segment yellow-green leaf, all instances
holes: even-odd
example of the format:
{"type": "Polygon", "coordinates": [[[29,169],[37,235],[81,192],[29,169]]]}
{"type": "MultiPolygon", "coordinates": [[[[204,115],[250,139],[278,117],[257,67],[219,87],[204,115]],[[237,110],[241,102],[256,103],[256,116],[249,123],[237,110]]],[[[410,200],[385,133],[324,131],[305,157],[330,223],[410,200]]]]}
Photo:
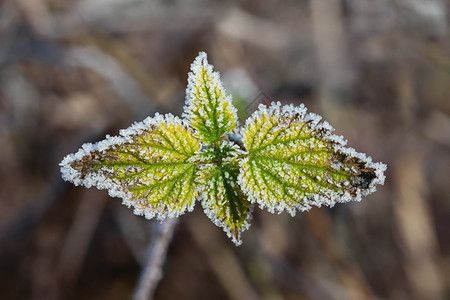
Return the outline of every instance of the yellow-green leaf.
{"type": "Polygon", "coordinates": [[[61,170],[64,179],[72,182],[76,185],[82,185],[88,187],[94,186],[100,189],[108,189],[110,196],[120,197],[127,206],[133,206],[135,213],[150,218],[156,217],[160,219],[177,216],[188,210],[193,210],[195,198],[195,177],[198,171],[198,166],[187,161],[201,147],[197,139],[193,136],[192,131],[186,123],[171,115],[162,116],[157,114],[154,118],[148,118],[142,122],[136,123],[127,129],[121,131],[120,136],[110,137],[96,144],[84,144],[78,152],[67,156],[61,163],[61,170]]]}
{"type": "Polygon", "coordinates": [[[359,201],[361,197],[375,191],[375,186],[384,182],[383,171],[387,168],[384,164],[372,162],[371,158],[346,147],[343,138],[332,134],[333,128],[326,122],[319,123],[321,118],[315,114],[306,114],[306,108],[302,105],[296,108],[292,105],[283,107],[278,103],[268,107],[262,105],[247,121],[243,131],[243,142],[249,154],[241,163],[241,172],[239,176],[239,182],[244,192],[248,195],[251,202],[257,202],[261,208],[266,208],[272,212],[280,212],[285,210],[293,215],[298,210],[308,210],[313,205],[319,206],[323,205],[333,206],[336,202],[359,201]]]}
{"type": "Polygon", "coordinates": [[[236,157],[240,152],[235,145],[227,144],[221,147],[226,152],[230,150],[233,152],[228,154],[220,163],[215,162],[204,164],[201,168],[199,179],[199,194],[205,213],[217,226],[222,227],[227,234],[233,241],[237,245],[241,244],[241,232],[245,230],[250,226],[248,222],[251,217],[251,213],[252,205],[237,183],[237,178],[239,174],[239,166],[236,157]]]}
{"type": "Polygon", "coordinates": [[[191,71],[188,77],[188,86],[186,92],[186,104],[184,116],[189,120],[190,124],[196,131],[196,136],[205,143],[210,144],[220,141],[223,135],[233,130],[237,125],[237,114],[236,109],[232,104],[231,96],[227,95],[220,78],[219,73],[213,71],[213,66],[208,63],[206,53],[201,52],[191,66],[191,71]]]}

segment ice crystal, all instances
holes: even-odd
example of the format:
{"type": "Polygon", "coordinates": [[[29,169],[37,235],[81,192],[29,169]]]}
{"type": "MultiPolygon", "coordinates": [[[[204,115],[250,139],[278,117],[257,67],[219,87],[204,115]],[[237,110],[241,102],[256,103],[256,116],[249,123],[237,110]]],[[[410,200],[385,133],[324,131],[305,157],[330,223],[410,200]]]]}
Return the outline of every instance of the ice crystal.
{"type": "Polygon", "coordinates": [[[247,120],[243,128],[238,129],[236,110],[225,90],[218,74],[208,62],[206,54],[202,51],[192,65],[189,73],[184,120],[170,114],[164,115],[157,114],[120,131],[120,135],[107,138],[95,144],[85,143],[76,153],[66,156],[60,164],[63,179],[87,187],[95,186],[99,189],[108,189],[110,196],[122,198],[125,205],[133,207],[136,214],[161,220],[178,216],[193,209],[196,201],[200,201],[207,216],[218,226],[222,227],[235,244],[241,244],[241,233],[249,227],[253,203],[272,212],[288,211],[291,215],[321,205],[333,206],[337,202],[360,201],[362,197],[374,192],[377,185],[384,183],[385,164],[372,162],[371,158],[348,147],[344,138],[333,134],[334,129],[318,115],[307,112],[305,105],[296,106],[273,103],[268,107],[263,105],[247,120]]]}

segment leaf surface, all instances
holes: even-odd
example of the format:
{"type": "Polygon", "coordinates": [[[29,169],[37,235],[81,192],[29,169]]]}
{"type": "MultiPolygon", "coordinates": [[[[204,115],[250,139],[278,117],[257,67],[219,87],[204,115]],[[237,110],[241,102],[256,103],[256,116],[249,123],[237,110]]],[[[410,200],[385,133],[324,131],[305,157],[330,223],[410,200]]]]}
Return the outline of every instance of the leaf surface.
{"type": "Polygon", "coordinates": [[[235,145],[224,143],[221,148],[223,155],[223,159],[220,163],[214,162],[205,164],[201,168],[199,179],[201,189],[199,192],[200,197],[205,213],[217,226],[222,227],[227,234],[233,241],[237,245],[241,244],[241,232],[245,230],[250,226],[248,222],[251,216],[252,205],[237,183],[237,178],[239,174],[239,166],[236,156],[241,153],[235,145]]]}
{"type": "Polygon", "coordinates": [[[272,212],[281,212],[285,210],[293,215],[299,210],[309,210],[312,205],[319,206],[323,205],[333,206],[336,202],[359,201],[361,197],[375,191],[375,186],[384,182],[383,171],[387,168],[384,164],[372,162],[371,158],[346,147],[343,138],[332,134],[333,128],[326,122],[320,122],[321,117],[315,114],[306,114],[306,109],[303,105],[296,107],[292,105],[283,107],[278,103],[268,107],[262,105],[247,121],[243,131],[243,142],[250,155],[241,161],[242,170],[239,176],[239,182],[243,190],[249,197],[250,201],[258,203],[261,208],[266,208],[272,212]]]}
{"type": "Polygon", "coordinates": [[[191,71],[188,77],[188,86],[186,92],[186,104],[184,116],[189,120],[190,124],[196,131],[196,136],[203,142],[207,144],[211,144],[219,142],[224,134],[233,130],[237,125],[237,114],[236,109],[232,104],[231,97],[227,95],[220,79],[219,73],[213,71],[213,66],[208,63],[206,53],[200,51],[199,55],[191,65],[191,71]]]}
{"type": "Polygon", "coordinates": [[[61,170],[64,179],[72,182],[76,185],[82,185],[88,187],[94,186],[100,189],[108,189],[110,195],[114,197],[120,197],[127,206],[133,206],[135,213],[150,218],[156,217],[160,219],[177,216],[194,207],[195,193],[195,178],[199,168],[188,160],[196,151],[200,150],[200,145],[187,124],[172,115],[157,115],[153,118],[148,118],[142,122],[136,123],[129,128],[121,131],[120,136],[110,137],[96,144],[84,144],[78,152],[72,155],[68,155],[61,163],[61,170]]]}

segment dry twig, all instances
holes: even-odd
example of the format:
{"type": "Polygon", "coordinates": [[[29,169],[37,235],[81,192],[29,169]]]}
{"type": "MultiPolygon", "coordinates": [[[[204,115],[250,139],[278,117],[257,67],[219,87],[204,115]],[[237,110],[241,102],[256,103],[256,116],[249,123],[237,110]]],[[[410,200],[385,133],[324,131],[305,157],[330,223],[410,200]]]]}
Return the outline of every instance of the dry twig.
{"type": "Polygon", "coordinates": [[[166,257],[168,246],[172,238],[174,228],[178,220],[174,218],[173,219],[169,219],[159,224],[159,223],[155,225],[155,236],[152,243],[149,248],[148,256],[148,260],[140,276],[139,282],[136,288],[133,298],[135,300],[144,300],[153,299],[153,295],[158,283],[162,277],[162,267],[166,257]]]}

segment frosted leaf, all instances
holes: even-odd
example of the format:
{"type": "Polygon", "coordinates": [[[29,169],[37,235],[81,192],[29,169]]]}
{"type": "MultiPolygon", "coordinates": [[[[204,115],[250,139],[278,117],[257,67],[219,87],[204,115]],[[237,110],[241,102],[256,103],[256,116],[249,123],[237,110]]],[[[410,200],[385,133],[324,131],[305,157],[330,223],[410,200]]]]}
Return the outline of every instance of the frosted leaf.
{"type": "Polygon", "coordinates": [[[242,131],[244,145],[250,155],[241,161],[241,172],[239,176],[239,182],[243,190],[249,197],[250,201],[258,203],[261,208],[266,208],[272,212],[281,212],[285,210],[293,215],[299,210],[309,210],[312,205],[318,206],[325,205],[332,206],[337,202],[360,201],[362,196],[368,195],[376,190],[375,186],[384,182],[384,177],[383,173],[386,168],[384,164],[372,162],[371,158],[350,148],[346,148],[344,138],[332,134],[333,128],[326,122],[320,123],[321,117],[315,114],[307,114],[306,109],[303,105],[296,107],[292,105],[281,107],[280,103],[275,103],[268,107],[262,105],[247,121],[242,131]]]}
{"type": "Polygon", "coordinates": [[[188,85],[186,91],[186,104],[184,116],[189,120],[191,126],[196,129],[196,136],[202,141],[211,144],[220,141],[223,135],[233,130],[237,125],[237,114],[236,109],[232,104],[231,96],[227,95],[220,78],[219,73],[213,71],[213,66],[208,63],[206,53],[200,52],[198,56],[192,64],[188,79],[188,85]]]}
{"type": "Polygon", "coordinates": [[[218,226],[222,228],[237,246],[242,243],[241,238],[241,232],[249,228],[250,224],[252,205],[237,183],[237,177],[239,173],[239,166],[231,163],[225,163],[220,165],[212,164],[204,165],[201,169],[199,180],[201,182],[199,191],[200,199],[206,215],[218,226]]]}
{"type": "Polygon", "coordinates": [[[110,137],[96,144],[84,144],[78,152],[67,156],[60,164],[63,178],[76,184],[88,187],[94,186],[100,189],[108,189],[110,196],[122,198],[125,205],[134,207],[134,212],[147,218],[156,217],[161,220],[167,217],[179,216],[187,210],[191,211],[194,207],[195,187],[194,180],[199,168],[187,160],[200,148],[200,143],[193,137],[192,130],[183,121],[171,115],[162,116],[157,114],[154,118],[148,118],[120,132],[120,136],[110,137]]]}

